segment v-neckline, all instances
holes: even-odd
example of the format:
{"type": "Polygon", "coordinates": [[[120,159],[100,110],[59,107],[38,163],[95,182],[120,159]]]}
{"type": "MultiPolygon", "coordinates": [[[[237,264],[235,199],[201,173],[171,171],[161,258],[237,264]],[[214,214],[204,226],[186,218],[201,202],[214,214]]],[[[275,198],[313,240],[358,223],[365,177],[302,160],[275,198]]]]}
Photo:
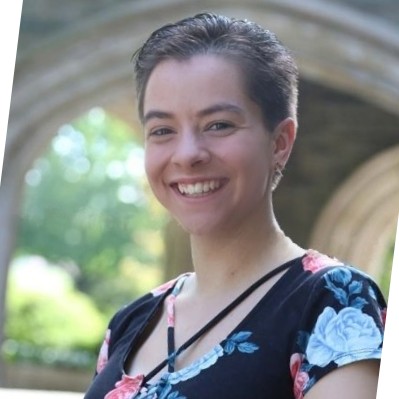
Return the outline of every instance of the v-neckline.
{"type": "Polygon", "coordinates": [[[174,355],[176,349],[175,346],[175,302],[177,297],[181,291],[186,280],[189,275],[187,274],[181,277],[177,282],[171,293],[167,296],[165,300],[166,304],[167,328],[167,348],[168,368],[168,372],[175,372],[175,361],[176,357],[174,355]]]}
{"type": "MultiPolygon", "coordinates": [[[[302,255],[284,263],[273,270],[273,271],[281,269],[282,275],[258,301],[242,320],[234,327],[226,337],[215,345],[207,352],[189,364],[176,371],[175,370],[163,372],[159,379],[179,379],[184,377],[194,367],[201,369],[201,365],[206,364],[211,356],[214,356],[222,346],[226,339],[237,331],[256,313],[257,309],[264,301],[269,299],[284,281],[293,269],[298,260],[303,258],[306,255],[302,255]]],[[[193,274],[192,272],[183,274],[176,278],[174,284],[167,291],[162,294],[153,309],[143,323],[141,327],[128,348],[123,358],[122,367],[122,375],[131,378],[135,378],[139,376],[143,376],[143,386],[157,385],[157,381],[151,381],[154,376],[159,373],[160,370],[150,378],[146,377],[152,373],[150,372],[145,375],[140,374],[131,375],[126,372],[125,364],[134,347],[137,343],[146,327],[163,304],[168,308],[167,302],[169,297],[173,294],[172,307],[171,311],[172,319],[167,321],[167,325],[174,325],[175,317],[175,300],[182,288],[187,277],[193,274]]],[[[169,364],[167,361],[163,368],[169,364]]],[[[167,316],[169,310],[167,308],[167,316]]],[[[169,360],[169,355],[167,359],[169,360]]]]}
{"type": "MultiPolygon", "coordinates": [[[[167,316],[167,338],[168,356],[167,361],[168,369],[167,374],[171,375],[184,373],[185,369],[190,369],[194,365],[199,365],[221,347],[222,343],[235,333],[239,328],[249,320],[256,311],[257,307],[265,300],[267,300],[281,283],[287,273],[295,263],[306,255],[302,255],[285,262],[264,275],[256,281],[234,300],[213,318],[211,320],[217,319],[221,315],[220,319],[224,318],[223,312],[228,308],[242,296],[245,297],[247,291],[251,293],[262,285],[271,278],[281,273],[284,273],[256,303],[247,314],[230,332],[224,339],[219,342],[207,352],[186,366],[175,372],[175,366],[176,352],[179,352],[181,347],[176,350],[174,333],[175,325],[175,301],[182,289],[186,279],[190,274],[183,275],[178,280],[170,293],[165,297],[167,316]],[[252,287],[256,287],[252,292],[252,287]]],[[[208,323],[198,331],[205,330],[208,323]]]]}

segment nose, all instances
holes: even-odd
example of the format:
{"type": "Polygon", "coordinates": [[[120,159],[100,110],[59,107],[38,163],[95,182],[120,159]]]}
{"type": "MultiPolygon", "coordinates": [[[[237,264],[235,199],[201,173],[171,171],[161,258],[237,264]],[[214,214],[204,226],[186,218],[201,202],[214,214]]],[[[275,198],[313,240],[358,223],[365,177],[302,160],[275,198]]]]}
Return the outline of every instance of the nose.
{"type": "Polygon", "coordinates": [[[211,157],[210,152],[207,145],[206,140],[202,135],[190,129],[184,131],[179,134],[177,139],[172,158],[172,162],[177,165],[185,167],[193,167],[199,165],[208,163],[211,157]]]}

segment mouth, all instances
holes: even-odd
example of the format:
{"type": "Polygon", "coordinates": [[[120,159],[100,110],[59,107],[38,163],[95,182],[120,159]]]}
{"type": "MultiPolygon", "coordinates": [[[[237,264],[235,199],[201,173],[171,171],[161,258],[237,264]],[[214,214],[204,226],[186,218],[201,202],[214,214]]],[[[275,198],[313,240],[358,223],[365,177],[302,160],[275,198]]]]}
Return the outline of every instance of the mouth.
{"type": "Polygon", "coordinates": [[[197,197],[206,195],[214,192],[220,189],[223,184],[221,180],[212,179],[210,180],[192,183],[186,184],[182,183],[178,183],[175,185],[179,193],[184,196],[191,197],[197,197]]]}

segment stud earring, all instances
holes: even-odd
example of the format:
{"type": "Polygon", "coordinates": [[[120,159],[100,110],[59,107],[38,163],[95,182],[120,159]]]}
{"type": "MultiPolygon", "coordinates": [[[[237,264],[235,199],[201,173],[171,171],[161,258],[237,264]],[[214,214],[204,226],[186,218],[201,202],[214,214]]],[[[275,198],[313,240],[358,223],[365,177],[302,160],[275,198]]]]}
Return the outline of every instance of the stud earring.
{"type": "Polygon", "coordinates": [[[277,187],[280,181],[283,176],[282,169],[283,171],[283,167],[278,163],[276,163],[274,167],[274,171],[272,179],[272,191],[274,191],[277,187]]]}

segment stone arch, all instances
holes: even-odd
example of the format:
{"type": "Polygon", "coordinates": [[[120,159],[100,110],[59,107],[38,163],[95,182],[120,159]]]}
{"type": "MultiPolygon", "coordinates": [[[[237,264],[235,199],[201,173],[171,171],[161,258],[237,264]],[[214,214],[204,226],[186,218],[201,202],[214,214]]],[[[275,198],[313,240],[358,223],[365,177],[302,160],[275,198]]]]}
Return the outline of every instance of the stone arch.
{"type": "Polygon", "coordinates": [[[382,261],[395,234],[399,207],[399,145],[375,156],[359,168],[342,184],[322,211],[314,228],[311,239],[311,246],[325,252],[333,254],[351,263],[360,267],[378,279],[381,272],[382,261]]]}
{"type": "MultiPolygon", "coordinates": [[[[132,52],[150,31],[162,24],[205,9],[252,19],[277,32],[282,41],[293,49],[304,77],[357,95],[393,113],[398,114],[399,88],[399,31],[381,21],[361,15],[346,7],[329,4],[320,0],[310,0],[305,3],[286,0],[274,0],[262,3],[254,0],[206,0],[188,1],[180,0],[154,1],[140,0],[119,4],[100,17],[85,21],[83,25],[43,43],[23,54],[18,54],[16,64],[0,196],[0,305],[0,325],[3,318],[4,299],[8,265],[14,241],[17,216],[25,172],[44,147],[59,126],[87,110],[93,105],[111,108],[118,104],[133,104],[133,86],[129,61],[132,52]]],[[[132,124],[137,120],[132,113],[126,117],[132,124]]]]}
{"type": "Polygon", "coordinates": [[[374,102],[380,107],[398,114],[399,93],[396,89],[399,79],[399,31],[341,6],[334,6],[318,1],[312,1],[301,4],[289,1],[271,1],[264,4],[251,0],[240,2],[224,0],[187,2],[180,0],[170,0],[162,3],[150,4],[141,0],[133,4],[123,4],[99,20],[95,18],[79,29],[51,40],[43,47],[34,49],[18,57],[16,66],[6,149],[6,156],[23,147],[27,140],[39,143],[31,149],[36,149],[53,134],[53,128],[81,113],[93,104],[105,106],[123,98],[133,103],[133,85],[129,60],[132,52],[149,32],[161,24],[204,9],[250,18],[277,32],[279,36],[294,52],[304,76],[311,80],[356,94],[369,102],[374,102]]]}

